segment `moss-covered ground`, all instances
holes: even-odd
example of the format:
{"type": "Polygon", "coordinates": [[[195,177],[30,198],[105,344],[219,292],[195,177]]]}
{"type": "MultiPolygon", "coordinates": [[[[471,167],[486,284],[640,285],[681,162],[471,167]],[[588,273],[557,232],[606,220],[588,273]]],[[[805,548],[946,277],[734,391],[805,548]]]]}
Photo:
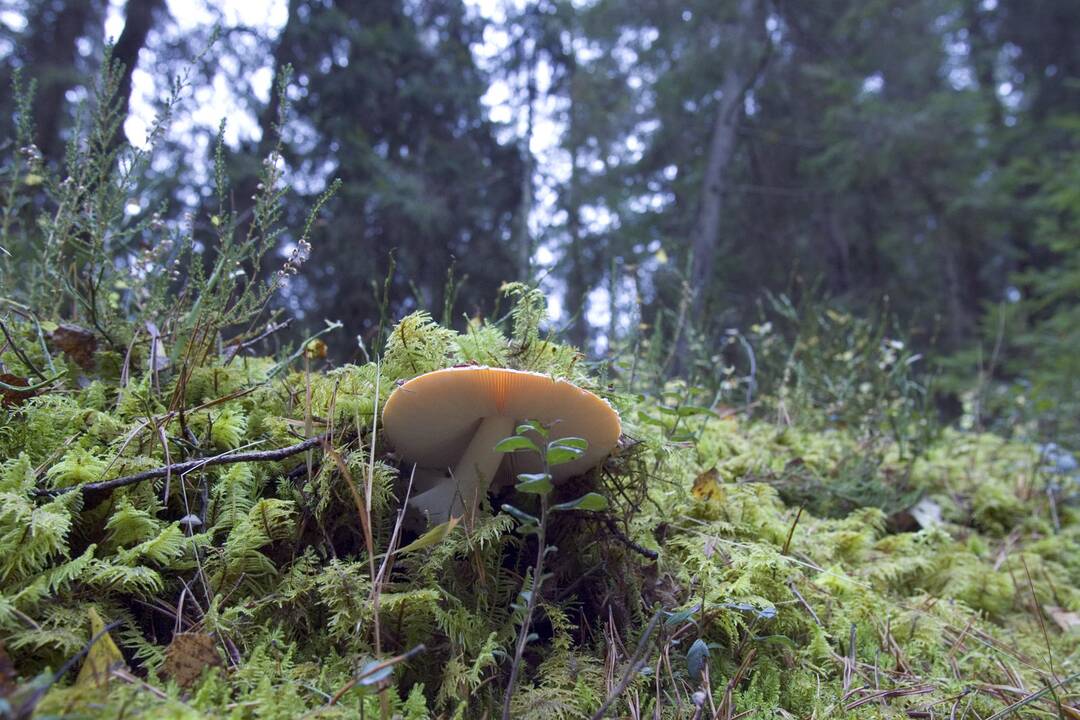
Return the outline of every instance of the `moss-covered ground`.
{"type": "Polygon", "coordinates": [[[512,331],[478,323],[459,335],[414,314],[394,329],[382,362],[322,369],[316,349],[290,363],[228,352],[178,368],[150,362],[147,344],[127,354],[98,350],[87,369],[26,326],[15,326],[21,354],[8,347],[1,358],[10,381],[51,365],[68,373],[33,394],[6,390],[0,421],[0,716],[312,718],[316,717],[499,718],[537,542],[501,504],[529,510],[531,501],[509,489],[493,495],[477,523],[409,546],[416,535],[393,536],[404,488],[397,461],[377,432],[378,409],[397,382],[429,370],[467,362],[532,369],[572,379],[607,397],[623,416],[624,440],[603,467],[556,489],[556,500],[594,490],[609,499],[607,512],[567,512],[551,521],[546,572],[511,707],[513,718],[589,718],[609,702],[609,718],[1080,718],[1080,510],[1039,447],[987,434],[946,430],[916,455],[886,436],[826,422],[803,423],[759,406],[705,409],[678,401],[694,391],[675,384],[642,394],[626,390],[622,376],[593,377],[572,349],[543,340],[520,308],[512,331]],[[140,481],[95,485],[172,465],[176,470],[140,481]],[[283,458],[258,454],[325,437],[283,458]]]}

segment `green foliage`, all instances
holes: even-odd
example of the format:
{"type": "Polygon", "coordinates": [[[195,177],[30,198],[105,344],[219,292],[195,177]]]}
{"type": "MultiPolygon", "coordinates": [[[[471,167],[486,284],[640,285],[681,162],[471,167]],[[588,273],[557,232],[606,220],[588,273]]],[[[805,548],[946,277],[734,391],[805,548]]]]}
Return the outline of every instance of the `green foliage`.
{"type": "MultiPolygon", "coordinates": [[[[608,694],[604,657],[613,651],[605,637],[637,638],[648,614],[629,587],[645,587],[669,612],[645,657],[653,668],[663,646],[673,655],[661,685],[684,702],[708,680],[712,700],[752,714],[767,706],[844,716],[843,681],[847,642],[855,626],[857,673],[912,673],[937,689],[914,702],[928,704],[953,692],[956,678],[998,678],[1004,665],[1034,685],[1046,676],[1041,664],[1017,665],[1012,653],[1045,658],[1046,649],[1028,598],[1066,610],[1080,608],[1077,515],[1069,505],[1052,510],[1038,483],[1041,457],[1030,445],[949,429],[915,458],[887,431],[876,437],[873,463],[851,464],[866,449],[868,425],[840,427],[802,408],[800,424],[728,417],[643,398],[620,398],[627,431],[643,441],[630,455],[612,458],[613,477],[594,486],[562,487],[542,473],[524,476],[509,501],[522,509],[480,517],[475,527],[396,558],[393,577],[378,591],[383,656],[423,643],[427,649],[393,672],[388,703],[413,717],[471,716],[499,708],[528,606],[535,605],[510,711],[514,717],[577,717],[592,714],[608,694]],[[652,564],[591,524],[596,511],[623,518],[632,541],[660,553],[652,564]],[[915,531],[896,530],[914,496],[939,504],[944,524],[915,531]],[[790,479],[812,477],[821,499],[796,516],[790,479]],[[539,524],[558,551],[544,553],[539,593],[531,589],[539,524]],[[708,649],[700,676],[674,657],[699,639],[708,649]],[[668,441],[675,420],[696,445],[680,449],[668,441]],[[645,487],[647,500],[628,506],[621,495],[645,487]],[[728,701],[723,687],[737,677],[728,701]]],[[[307,480],[305,459],[225,464],[170,478],[114,490],[108,503],[73,491],[50,498],[36,491],[85,484],[164,462],[163,449],[147,421],[162,411],[155,394],[172,392],[166,370],[160,386],[132,381],[144,401],[125,404],[115,380],[88,391],[58,389],[5,411],[10,433],[41,427],[37,449],[7,460],[0,475],[1,638],[25,679],[77,652],[88,637],[83,610],[91,597],[104,617],[123,621],[113,635],[132,666],[168,688],[165,701],[118,684],[94,701],[104,716],[125,703],[162,710],[182,701],[191,713],[214,716],[223,703],[256,703],[286,716],[315,709],[374,657],[374,590],[353,494],[363,494],[370,460],[367,449],[376,392],[384,399],[397,380],[413,376],[412,362],[452,364],[464,337],[413,317],[394,362],[343,367],[328,373],[289,373],[267,385],[267,373],[228,366],[202,376],[204,409],[160,420],[174,460],[188,451],[182,437],[214,454],[246,446],[286,445],[305,419],[306,388],[310,382],[313,416],[335,419],[362,444],[338,436],[348,478],[324,456],[307,480]],[[184,694],[162,676],[169,635],[158,635],[145,604],[175,607],[183,594],[183,616],[239,648],[240,665],[207,673],[184,694]],[[201,525],[179,522],[193,512],[201,525]]],[[[378,447],[371,495],[376,547],[388,544],[404,488],[378,447]]],[[[582,451],[573,437],[547,441],[544,428],[523,422],[504,450],[539,452],[554,464],[582,451]]],[[[653,678],[640,677],[615,704],[620,715],[634,696],[649,713],[655,702],[653,678]]],[[[380,712],[377,695],[355,689],[339,701],[341,714],[380,712]]],[[[42,709],[87,702],[62,682],[46,697],[42,709]]],[[[1050,636],[1057,665],[1075,662],[1067,636],[1050,636]]],[[[685,708],[664,701],[660,717],[679,717],[685,708]]],[[[989,713],[1002,706],[994,698],[977,699],[989,713]]],[[[625,669],[626,654],[616,654],[617,673],[625,669]]]]}
{"type": "MultiPolygon", "coordinates": [[[[613,700],[612,716],[691,717],[695,703],[754,718],[773,710],[819,717],[888,717],[970,699],[971,715],[988,716],[1016,699],[1007,688],[1045,687],[1077,666],[1076,629],[1043,630],[1080,609],[1080,513],[1050,487],[1038,449],[1023,442],[966,430],[935,431],[914,356],[880,324],[809,304],[798,309],[781,298],[750,334],[728,333],[706,383],[676,382],[665,376],[662,331],[643,355],[654,397],[605,392],[622,411],[626,438],[597,473],[556,484],[550,469],[581,454],[585,443],[524,422],[500,449],[538,453],[544,472],[523,475],[468,527],[410,547],[411,533],[398,527],[408,485],[377,431],[377,412],[397,382],[463,361],[520,368],[571,378],[597,390],[576,350],[546,333],[546,296],[532,285],[509,284],[510,328],[476,319],[460,334],[415,311],[391,330],[382,361],[323,370],[316,353],[252,359],[234,354],[222,337],[235,327],[247,339],[277,280],[262,281],[261,263],[278,239],[283,182],[274,150],[250,224],[228,207],[224,151],[219,132],[209,236],[186,226],[169,249],[151,218],[125,214],[143,152],[113,144],[115,71],[106,63],[95,118],[71,143],[73,189],[43,174],[42,222],[29,224],[25,179],[38,165],[12,167],[1,245],[22,248],[14,293],[5,303],[4,369],[25,378],[49,369],[35,396],[0,405],[0,653],[14,665],[22,691],[41,686],[91,639],[88,610],[119,624],[110,633],[132,671],[93,689],[59,676],[36,708],[40,714],[226,716],[492,717],[505,702],[512,717],[589,717],[626,673],[626,690],[613,700]],[[210,636],[215,660],[184,688],[170,665],[178,631],[210,636]],[[99,345],[81,365],[54,335],[60,320],[80,321],[99,345]],[[163,261],[139,254],[142,241],[185,265],[182,277],[140,271],[163,261]],[[168,464],[176,470],[104,490],[86,487],[168,464]],[[919,499],[938,507],[942,519],[912,526],[912,504],[919,499]],[[641,643],[641,667],[630,659],[656,605],[663,619],[641,643]],[[271,454],[319,434],[326,441],[303,452],[271,454]],[[358,675],[387,662],[377,680],[358,675]],[[237,452],[270,453],[228,463],[237,452]]],[[[386,187],[389,204],[417,212],[415,176],[402,176],[386,187]]],[[[635,387],[636,358],[616,364],[604,386],[635,387]]],[[[310,219],[287,266],[302,263],[310,219]]],[[[1075,688],[1062,687],[1059,699],[1074,703],[1075,688]]],[[[1053,713],[1050,697],[1029,701],[1053,713]]]]}
{"type": "Polygon", "coordinates": [[[403,318],[391,332],[387,341],[385,357],[385,369],[391,377],[408,378],[447,366],[456,333],[437,324],[426,311],[418,311],[403,318]]]}

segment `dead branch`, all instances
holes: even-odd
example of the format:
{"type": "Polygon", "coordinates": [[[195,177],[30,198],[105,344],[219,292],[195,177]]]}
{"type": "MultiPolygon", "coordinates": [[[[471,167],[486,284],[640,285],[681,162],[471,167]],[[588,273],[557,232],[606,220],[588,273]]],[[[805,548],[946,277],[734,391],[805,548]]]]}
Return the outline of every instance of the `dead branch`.
{"type": "Polygon", "coordinates": [[[54,489],[39,489],[34,492],[38,496],[56,496],[77,490],[84,493],[109,490],[173,474],[182,474],[203,467],[244,462],[269,462],[281,460],[319,446],[324,441],[328,439],[328,434],[323,434],[308,439],[300,443],[287,447],[263,451],[253,451],[200,458],[173,464],[110,480],[54,489]]]}

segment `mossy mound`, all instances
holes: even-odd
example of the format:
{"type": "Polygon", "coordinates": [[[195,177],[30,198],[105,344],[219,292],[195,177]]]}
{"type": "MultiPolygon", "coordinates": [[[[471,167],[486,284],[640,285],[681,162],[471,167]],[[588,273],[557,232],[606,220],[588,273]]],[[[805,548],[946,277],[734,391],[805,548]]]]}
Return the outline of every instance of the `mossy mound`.
{"type": "MultiPolygon", "coordinates": [[[[590,718],[626,677],[609,717],[991,717],[1018,702],[1017,716],[1053,716],[1075,704],[1080,632],[1080,510],[1052,492],[1036,447],[987,435],[949,431],[917,458],[880,439],[871,447],[853,430],[811,430],[739,414],[661,412],[655,398],[620,392],[591,380],[575,350],[540,338],[537,304],[527,297],[517,304],[511,333],[480,322],[459,335],[418,312],[394,329],[383,362],[304,373],[269,359],[224,357],[174,373],[99,353],[94,376],[12,400],[0,411],[0,680],[9,710],[102,717],[498,717],[522,611],[520,597],[537,547],[510,514],[486,512],[473,528],[457,528],[439,541],[386,559],[403,490],[397,467],[373,430],[377,409],[399,380],[462,362],[519,367],[571,378],[610,398],[624,418],[625,442],[601,469],[556,491],[571,497],[585,486],[610,499],[607,513],[570,513],[550,526],[554,545],[512,711],[513,718],[590,718]],[[285,457],[224,463],[221,458],[294,446],[317,434],[328,442],[285,457]],[[107,488],[96,485],[180,462],[186,470],[107,488]],[[941,515],[920,529],[910,516],[917,500],[941,515]],[[370,492],[372,556],[362,531],[370,492]],[[72,657],[85,672],[54,675],[72,657]],[[639,667],[630,662],[645,634],[639,667]]],[[[1,358],[9,374],[31,375],[22,358],[8,351],[1,358]]],[[[26,342],[31,363],[46,363],[45,350],[26,342]]],[[[529,507],[510,490],[498,500],[529,507]]]]}

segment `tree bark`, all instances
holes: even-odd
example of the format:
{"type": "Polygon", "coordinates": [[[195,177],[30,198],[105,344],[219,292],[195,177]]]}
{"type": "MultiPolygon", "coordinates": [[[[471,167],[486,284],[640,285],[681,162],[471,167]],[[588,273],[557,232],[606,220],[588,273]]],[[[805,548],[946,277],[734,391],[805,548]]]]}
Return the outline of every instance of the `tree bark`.
{"type": "MultiPolygon", "coordinates": [[[[286,22],[276,40],[272,54],[273,74],[268,102],[256,113],[261,135],[254,147],[249,147],[249,163],[244,166],[244,170],[236,181],[232,204],[240,219],[238,233],[242,236],[247,236],[254,220],[254,197],[258,191],[264,160],[269,156],[277,141],[277,125],[281,108],[281,99],[277,90],[294,54],[289,44],[300,22],[297,11],[301,0],[289,0],[286,22]]],[[[265,275],[273,270],[264,266],[261,270],[265,275]]]]}
{"type": "Polygon", "coordinates": [[[537,90],[535,75],[534,57],[528,59],[527,84],[526,132],[522,142],[521,154],[522,158],[521,197],[518,213],[515,236],[515,244],[517,252],[517,280],[529,283],[532,276],[532,259],[533,245],[529,223],[529,219],[533,205],[533,183],[534,159],[531,149],[531,142],[534,130],[534,108],[536,100],[537,90]]]}
{"type": "Polygon", "coordinates": [[[720,243],[720,231],[729,179],[729,167],[737,146],[737,133],[745,95],[763,69],[764,56],[758,49],[763,40],[764,25],[760,0],[739,0],[736,19],[729,27],[727,34],[731,51],[720,88],[721,93],[712,129],[701,186],[697,218],[691,238],[692,264],[688,278],[692,295],[688,316],[680,319],[681,327],[677,328],[676,372],[685,366],[688,345],[688,328],[684,325],[700,329],[703,323],[716,260],[720,243]]]}
{"type": "Polygon", "coordinates": [[[34,107],[36,130],[36,143],[46,160],[58,161],[62,159],[65,144],[62,135],[65,117],[66,96],[83,78],[77,66],[78,54],[77,41],[86,35],[94,24],[103,22],[104,3],[99,0],[48,0],[33,4],[28,20],[24,57],[26,66],[37,83],[34,107]]]}
{"type": "MultiPolygon", "coordinates": [[[[568,341],[582,350],[588,341],[589,327],[586,308],[589,289],[589,273],[584,252],[584,239],[582,235],[580,177],[578,166],[581,145],[580,126],[577,113],[575,85],[576,66],[570,54],[568,73],[568,88],[569,114],[567,136],[570,147],[571,166],[569,184],[567,191],[567,208],[568,258],[566,294],[566,309],[571,319],[568,331],[568,341]]],[[[574,45],[571,40],[571,53],[574,45]]]]}
{"type": "MultiPolygon", "coordinates": [[[[122,119],[129,115],[133,73],[137,65],[139,53],[145,45],[149,33],[153,26],[156,14],[165,7],[165,0],[129,0],[126,6],[124,27],[114,47],[112,56],[113,60],[122,64],[123,70],[115,100],[122,119]]],[[[121,142],[124,137],[123,121],[117,128],[114,144],[121,142]]]]}

